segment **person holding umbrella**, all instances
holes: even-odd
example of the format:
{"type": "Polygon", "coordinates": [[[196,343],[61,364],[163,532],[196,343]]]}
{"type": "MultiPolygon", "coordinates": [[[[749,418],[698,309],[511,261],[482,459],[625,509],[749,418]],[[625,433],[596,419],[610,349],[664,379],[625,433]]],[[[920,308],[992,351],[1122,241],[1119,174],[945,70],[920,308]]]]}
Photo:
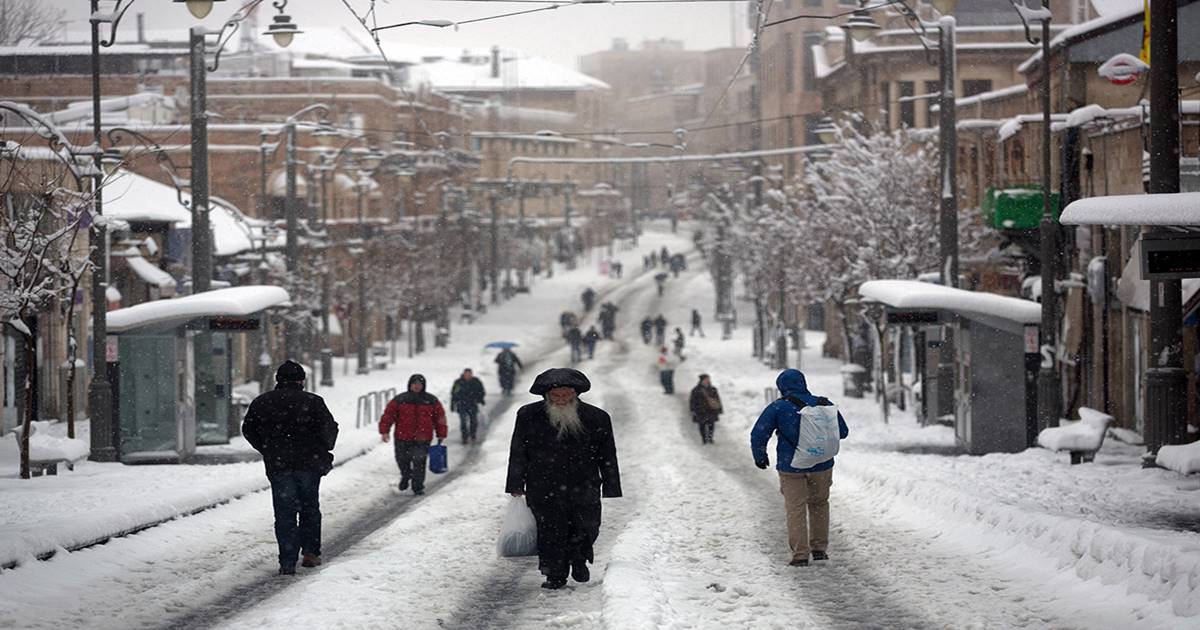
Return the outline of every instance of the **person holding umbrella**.
{"type": "Polygon", "coordinates": [[[501,352],[495,357],[494,361],[498,366],[498,373],[500,386],[504,396],[510,396],[514,385],[516,371],[524,368],[518,356],[510,349],[517,344],[509,342],[497,342],[487,347],[501,347],[501,352]]]}
{"type": "Polygon", "coordinates": [[[579,400],[579,395],[590,390],[590,382],[582,372],[568,368],[552,368],[539,375],[530,389],[531,393],[544,399],[523,406],[518,411],[511,443],[505,491],[513,496],[525,498],[536,522],[539,570],[547,577],[541,588],[558,589],[566,585],[568,573],[579,583],[590,580],[589,562],[594,562],[593,545],[599,534],[601,522],[601,499],[622,497],[619,469],[611,418],[604,410],[579,400]]]}
{"type": "Polygon", "coordinates": [[[665,283],[669,276],[669,274],[665,272],[660,272],[655,274],[654,278],[656,282],[658,296],[663,296],[665,288],[665,283]]]}

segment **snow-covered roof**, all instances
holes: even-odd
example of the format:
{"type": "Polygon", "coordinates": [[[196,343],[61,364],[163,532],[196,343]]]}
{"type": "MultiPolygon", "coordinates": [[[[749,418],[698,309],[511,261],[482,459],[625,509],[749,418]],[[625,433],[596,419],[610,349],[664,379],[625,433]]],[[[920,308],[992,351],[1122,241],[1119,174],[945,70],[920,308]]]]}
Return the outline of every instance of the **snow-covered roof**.
{"type": "Polygon", "coordinates": [[[1200,192],[1189,193],[1118,195],[1084,198],[1070,203],[1063,211],[1060,220],[1063,224],[1086,225],[1145,225],[1200,226],[1200,192]]]}
{"type": "MultiPolygon", "coordinates": [[[[1100,17],[1071,26],[1060,33],[1051,40],[1050,47],[1052,51],[1067,45],[1076,40],[1084,38],[1100,31],[1114,27],[1124,22],[1135,23],[1137,17],[1141,16],[1143,11],[1143,3],[1134,1],[1126,2],[1122,0],[1114,0],[1106,4],[1106,11],[1101,11],[1100,17]]],[[[1040,63],[1042,56],[1041,48],[1018,66],[1018,72],[1025,74],[1040,63]]],[[[1183,0],[1179,6],[1190,4],[1193,0],[1183,0]]]]}
{"type": "Polygon", "coordinates": [[[199,318],[229,316],[245,316],[286,303],[289,299],[288,291],[280,287],[263,285],[226,288],[172,299],[153,301],[107,312],[108,332],[117,334],[150,328],[164,329],[178,326],[199,318]]]}
{"type": "Polygon", "coordinates": [[[871,280],[859,285],[859,295],[897,309],[914,309],[943,310],[970,317],[994,318],[1020,324],[1038,324],[1041,318],[1041,305],[1033,301],[983,292],[970,291],[912,280],[871,280]]]}
{"type": "MultiPolygon", "coordinates": [[[[103,213],[105,217],[132,222],[162,222],[174,224],[179,223],[190,225],[190,211],[179,203],[177,192],[173,187],[124,169],[118,169],[107,177],[103,187],[103,213]]],[[[184,199],[189,199],[185,193],[184,199]]]]}
{"type": "MultiPolygon", "coordinates": [[[[1145,123],[1149,121],[1149,112],[1148,101],[1145,107],[1138,105],[1128,107],[1106,108],[1096,104],[1087,105],[1071,111],[1063,121],[1052,124],[1052,131],[1058,132],[1070,128],[1086,126],[1098,120],[1113,120],[1145,117],[1145,123]]],[[[1200,100],[1182,100],[1180,104],[1180,113],[1186,115],[1194,115],[1200,112],[1200,100]]]]}
{"type": "Polygon", "coordinates": [[[174,288],[176,283],[172,276],[141,256],[127,256],[123,258],[128,266],[145,282],[163,289],[174,288]]]}
{"type": "Polygon", "coordinates": [[[412,66],[410,70],[410,81],[427,84],[438,90],[452,92],[524,90],[587,90],[610,89],[608,84],[585,74],[539,57],[512,55],[510,50],[502,58],[499,77],[492,76],[490,57],[445,58],[412,66]]]}

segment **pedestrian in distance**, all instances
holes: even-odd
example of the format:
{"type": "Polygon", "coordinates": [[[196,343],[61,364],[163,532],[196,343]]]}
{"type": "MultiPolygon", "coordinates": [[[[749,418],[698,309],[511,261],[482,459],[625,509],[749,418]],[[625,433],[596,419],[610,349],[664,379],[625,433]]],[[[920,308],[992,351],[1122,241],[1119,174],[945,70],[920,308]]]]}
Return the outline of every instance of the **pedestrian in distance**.
{"type": "Polygon", "coordinates": [[[587,582],[590,578],[588,563],[594,562],[594,545],[601,527],[601,499],[622,497],[620,477],[611,418],[604,410],[579,400],[579,395],[589,391],[591,384],[583,373],[570,368],[552,368],[539,375],[530,389],[531,393],[544,399],[523,406],[518,411],[511,443],[505,491],[513,496],[524,497],[535,518],[540,572],[546,577],[541,588],[558,589],[566,585],[568,574],[577,582],[587,582]]]}
{"type": "Polygon", "coordinates": [[[277,367],[275,388],[257,397],[249,406],[242,427],[242,434],[250,445],[261,454],[271,488],[280,575],[295,575],[298,556],[302,556],[301,566],[312,568],[321,564],[321,515],[319,501],[320,481],[333,467],[333,451],[338,434],[338,426],[321,396],[304,391],[305,371],[301,365],[289,360],[277,367]]]}
{"type": "Polygon", "coordinates": [[[661,313],[653,321],[655,336],[655,344],[659,346],[665,345],[665,333],[667,326],[667,321],[661,313]]]}
{"type": "Polygon", "coordinates": [[[498,374],[500,387],[504,396],[510,396],[514,387],[516,373],[519,369],[523,369],[523,366],[517,355],[509,348],[504,348],[497,355],[494,360],[498,367],[498,374]]]}
{"type": "Polygon", "coordinates": [[[777,377],[776,386],[783,395],[764,409],[751,431],[751,450],[757,468],[766,469],[770,464],[766,448],[772,435],[776,436],[776,466],[780,479],[780,487],[784,500],[792,566],[808,566],[810,553],[813,561],[828,560],[829,526],[829,498],[834,462],[840,443],[849,433],[845,420],[835,405],[826,398],[813,395],[808,389],[804,375],[799,370],[786,369],[777,377]]]}
{"type": "Polygon", "coordinates": [[[563,311],[560,315],[560,327],[561,327],[563,336],[565,337],[570,328],[575,325],[576,318],[573,312],[569,311],[563,311]]]}
{"type": "Polygon", "coordinates": [[[447,424],[444,410],[439,400],[426,391],[426,380],[422,374],[413,374],[408,381],[407,390],[394,398],[388,403],[379,422],[379,430],[382,442],[388,442],[390,437],[394,437],[394,454],[400,473],[399,490],[404,491],[411,485],[414,495],[423,495],[428,449],[436,433],[439,446],[447,435],[447,424]]]}
{"type": "Polygon", "coordinates": [[[585,289],[581,295],[581,300],[585,313],[591,311],[593,306],[596,295],[595,291],[589,287],[585,289]]]}
{"type": "Polygon", "coordinates": [[[665,283],[669,276],[666,272],[658,272],[654,277],[656,283],[657,293],[660,297],[664,295],[665,287],[665,283]]]}
{"type": "Polygon", "coordinates": [[[601,305],[601,311],[599,317],[601,325],[601,334],[603,339],[609,340],[613,339],[613,334],[615,331],[615,317],[620,308],[611,302],[607,302],[601,305]]]}
{"type": "Polygon", "coordinates": [[[567,331],[566,340],[570,348],[571,363],[577,363],[582,360],[582,354],[583,334],[577,326],[573,326],[567,331]]]}
{"type": "Polygon", "coordinates": [[[588,360],[593,359],[596,345],[598,341],[601,337],[595,326],[591,326],[583,337],[583,343],[588,355],[588,360]]]}
{"type": "Polygon", "coordinates": [[[704,333],[701,325],[702,321],[701,315],[698,309],[693,309],[691,316],[691,328],[688,336],[694,336],[698,333],[701,338],[704,338],[704,333]]]}
{"type": "Polygon", "coordinates": [[[674,330],[675,335],[674,336],[673,343],[674,353],[681,358],[683,357],[683,350],[686,344],[686,338],[682,331],[678,326],[674,330]]]}
{"type": "Polygon", "coordinates": [[[674,395],[674,372],[679,362],[670,355],[666,346],[662,346],[658,357],[655,364],[660,376],[660,382],[666,395],[674,395]]]}
{"type": "Polygon", "coordinates": [[[641,321],[640,328],[641,333],[644,343],[648,345],[652,342],[652,338],[654,329],[654,320],[648,316],[641,321]]]}
{"type": "Polygon", "coordinates": [[[660,256],[659,256],[661,264],[665,267],[668,263],[670,259],[670,255],[668,250],[666,246],[663,246],[660,251],[660,256]]]}
{"type": "Polygon", "coordinates": [[[482,381],[474,376],[471,368],[465,368],[458,379],[452,384],[450,405],[452,410],[458,414],[460,419],[460,431],[463,444],[476,441],[479,419],[479,410],[485,403],[486,392],[482,381]]]}
{"type": "Polygon", "coordinates": [[[619,261],[613,261],[611,268],[614,274],[617,279],[621,279],[623,274],[623,264],[619,261]]]}
{"type": "Polygon", "coordinates": [[[692,389],[689,399],[689,408],[691,412],[693,422],[697,424],[702,440],[702,444],[712,444],[715,425],[723,411],[723,407],[717,389],[712,385],[710,376],[706,374],[701,374],[697,385],[692,389]]]}

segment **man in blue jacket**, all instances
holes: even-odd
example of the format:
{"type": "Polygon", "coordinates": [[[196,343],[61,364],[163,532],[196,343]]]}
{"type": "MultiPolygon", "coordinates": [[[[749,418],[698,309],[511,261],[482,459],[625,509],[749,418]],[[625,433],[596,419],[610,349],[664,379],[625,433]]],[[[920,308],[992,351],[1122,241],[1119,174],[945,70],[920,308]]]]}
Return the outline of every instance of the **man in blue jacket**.
{"type": "Polygon", "coordinates": [[[756,466],[765,470],[770,464],[766,448],[772,435],[778,433],[776,467],[780,477],[781,492],[784,496],[790,547],[792,552],[791,566],[808,566],[810,553],[814,561],[828,560],[829,504],[829,490],[832,483],[833,453],[837,448],[830,449],[828,458],[811,448],[810,437],[805,437],[804,452],[796,453],[801,437],[801,422],[819,422],[822,416],[831,421],[835,413],[839,439],[845,439],[849,432],[842,416],[827,398],[815,396],[809,392],[804,375],[797,369],[787,369],[778,376],[776,385],[783,397],[771,403],[761,414],[751,432],[751,448],[756,466]],[[800,460],[809,465],[801,468],[792,467],[800,460]]]}

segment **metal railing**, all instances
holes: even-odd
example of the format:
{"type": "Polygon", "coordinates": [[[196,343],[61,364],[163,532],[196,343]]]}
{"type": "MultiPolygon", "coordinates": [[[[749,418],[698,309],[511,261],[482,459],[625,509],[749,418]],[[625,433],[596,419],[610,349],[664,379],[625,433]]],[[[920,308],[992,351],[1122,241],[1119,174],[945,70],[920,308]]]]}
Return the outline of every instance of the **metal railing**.
{"type": "Polygon", "coordinates": [[[396,396],[397,391],[394,387],[374,392],[370,392],[359,397],[356,406],[356,429],[377,422],[382,415],[384,409],[389,401],[396,396]]]}

